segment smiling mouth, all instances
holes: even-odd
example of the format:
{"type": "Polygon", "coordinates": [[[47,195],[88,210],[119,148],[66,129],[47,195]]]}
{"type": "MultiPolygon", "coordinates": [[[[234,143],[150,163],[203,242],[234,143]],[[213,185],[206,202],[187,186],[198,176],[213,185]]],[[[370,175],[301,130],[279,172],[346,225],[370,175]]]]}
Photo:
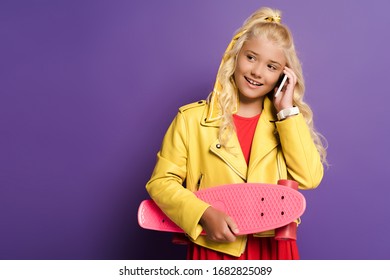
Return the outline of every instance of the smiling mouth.
{"type": "Polygon", "coordinates": [[[244,78],[251,84],[257,86],[262,86],[263,84],[257,82],[246,77],[244,78]]]}

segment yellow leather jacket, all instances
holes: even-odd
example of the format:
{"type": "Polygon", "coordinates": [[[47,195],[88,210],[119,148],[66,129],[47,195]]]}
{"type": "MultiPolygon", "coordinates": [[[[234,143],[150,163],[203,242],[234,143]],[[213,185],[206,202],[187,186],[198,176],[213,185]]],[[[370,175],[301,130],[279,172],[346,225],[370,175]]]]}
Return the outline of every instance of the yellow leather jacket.
{"type": "MultiPolygon", "coordinates": [[[[192,192],[202,189],[225,184],[250,182],[269,183],[274,184],[280,179],[291,179],[298,182],[300,189],[311,189],[318,186],[323,176],[323,166],[303,116],[299,114],[288,118],[282,121],[276,121],[274,109],[272,102],[267,96],[264,100],[263,109],[257,125],[252,146],[249,166],[245,162],[236,133],[231,138],[227,150],[219,144],[218,137],[219,121],[216,102],[212,97],[209,103],[202,101],[181,107],[178,113],[166,133],[160,150],[157,155],[157,162],[151,178],[145,187],[152,198],[157,204],[177,225],[181,227],[192,241],[199,245],[235,256],[240,256],[245,249],[246,243],[246,236],[239,236],[233,243],[222,243],[212,242],[200,235],[202,228],[198,222],[206,209],[209,205],[196,197],[192,192]]],[[[264,234],[264,236],[273,235],[272,231],[264,234]]]]}

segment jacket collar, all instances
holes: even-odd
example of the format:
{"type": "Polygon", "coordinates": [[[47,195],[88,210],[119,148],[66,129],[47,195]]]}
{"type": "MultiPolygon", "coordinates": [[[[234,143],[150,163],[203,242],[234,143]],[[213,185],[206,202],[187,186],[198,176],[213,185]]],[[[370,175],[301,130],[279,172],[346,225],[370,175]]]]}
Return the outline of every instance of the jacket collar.
{"type": "MultiPolygon", "coordinates": [[[[222,116],[221,110],[218,103],[218,92],[213,92],[208,100],[208,107],[207,105],[202,120],[202,124],[208,126],[219,126],[220,120],[222,116]]],[[[271,100],[266,96],[263,103],[263,109],[261,114],[261,118],[267,122],[276,122],[276,113],[271,100]]],[[[233,112],[233,114],[237,112],[238,105],[237,103],[233,112]]]]}
{"type": "MultiPolygon", "coordinates": [[[[208,100],[208,105],[206,110],[205,111],[203,121],[205,126],[219,126],[220,120],[222,116],[222,114],[218,101],[219,92],[218,92],[214,90],[214,91],[211,95],[208,100]]],[[[238,110],[236,109],[235,109],[233,113],[234,113],[238,110]]]]}

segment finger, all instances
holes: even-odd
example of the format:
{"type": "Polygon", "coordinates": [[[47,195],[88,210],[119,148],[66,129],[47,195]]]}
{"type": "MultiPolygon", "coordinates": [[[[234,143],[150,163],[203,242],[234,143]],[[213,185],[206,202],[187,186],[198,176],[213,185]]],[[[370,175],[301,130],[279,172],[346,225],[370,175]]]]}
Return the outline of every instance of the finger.
{"type": "Polygon", "coordinates": [[[284,72],[288,79],[287,80],[286,86],[283,89],[283,96],[284,96],[288,99],[292,98],[294,90],[296,83],[296,76],[294,72],[290,69],[286,67],[284,70],[284,72]]]}
{"type": "Polygon", "coordinates": [[[225,227],[219,231],[218,232],[214,232],[213,234],[208,236],[208,239],[216,242],[225,243],[232,242],[236,240],[236,239],[235,235],[231,232],[230,228],[225,223],[225,227]]]}
{"type": "Polygon", "coordinates": [[[226,227],[226,228],[223,233],[223,239],[219,241],[224,242],[232,242],[236,240],[236,237],[232,232],[230,228],[230,226],[229,228],[227,224],[226,227]]]}
{"type": "Polygon", "coordinates": [[[237,225],[233,219],[229,215],[226,219],[226,222],[229,228],[234,234],[238,234],[239,232],[238,226],[237,225]]]}
{"type": "Polygon", "coordinates": [[[217,232],[214,237],[216,241],[225,243],[226,242],[232,242],[236,240],[236,237],[231,227],[233,227],[236,232],[238,229],[233,219],[228,216],[227,216],[225,217],[224,218],[224,222],[220,232],[219,233],[217,232]]]}
{"type": "Polygon", "coordinates": [[[286,66],[287,67],[285,67],[283,72],[288,76],[289,84],[295,85],[297,82],[297,77],[294,71],[290,68],[286,66]]]}

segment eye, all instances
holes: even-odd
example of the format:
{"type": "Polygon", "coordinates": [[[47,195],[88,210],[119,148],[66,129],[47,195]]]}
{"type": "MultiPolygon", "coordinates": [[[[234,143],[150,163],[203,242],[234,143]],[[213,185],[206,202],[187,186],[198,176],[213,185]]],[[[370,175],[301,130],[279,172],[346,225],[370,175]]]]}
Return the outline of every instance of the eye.
{"type": "Polygon", "coordinates": [[[273,64],[269,64],[268,67],[270,70],[274,71],[278,70],[278,67],[277,66],[273,64]]]}
{"type": "Polygon", "coordinates": [[[249,61],[255,61],[255,57],[252,55],[248,55],[250,54],[246,55],[246,56],[249,61]]]}

